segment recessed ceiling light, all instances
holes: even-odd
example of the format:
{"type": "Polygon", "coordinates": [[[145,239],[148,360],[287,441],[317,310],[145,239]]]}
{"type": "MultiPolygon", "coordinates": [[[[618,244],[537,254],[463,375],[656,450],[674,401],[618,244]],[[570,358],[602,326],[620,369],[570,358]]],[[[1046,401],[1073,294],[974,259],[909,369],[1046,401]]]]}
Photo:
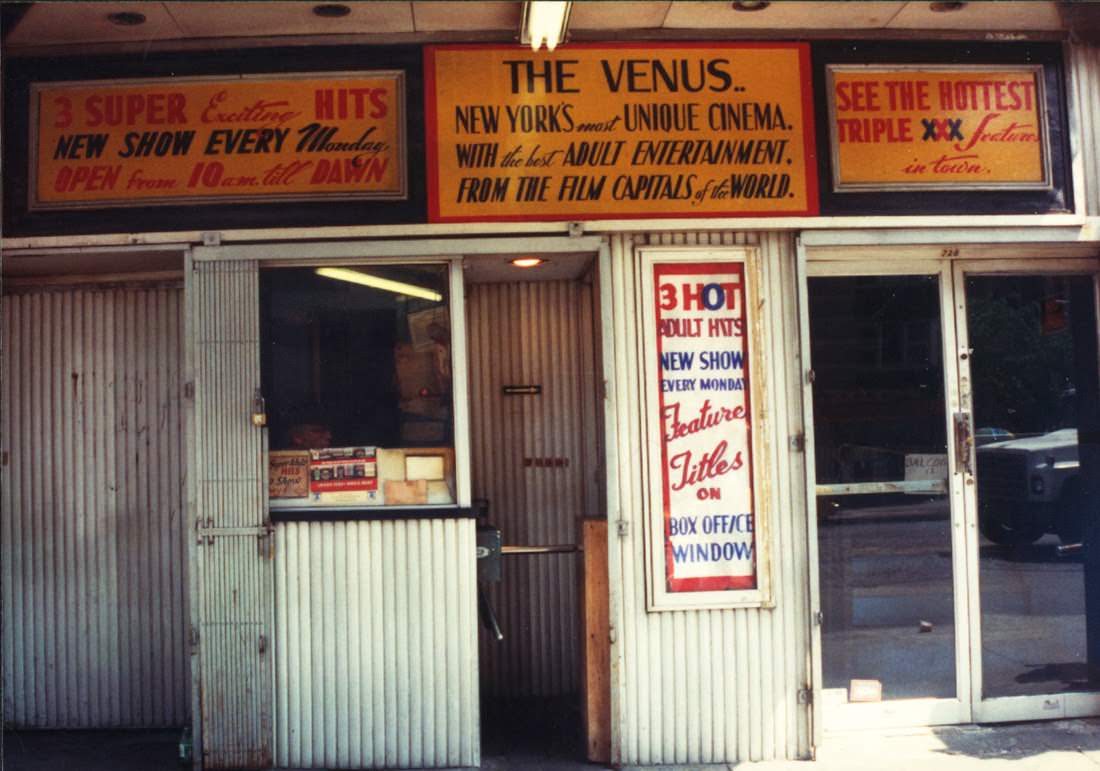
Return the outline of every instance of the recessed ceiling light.
{"type": "Polygon", "coordinates": [[[955,1],[938,1],[929,3],[929,7],[932,12],[943,13],[957,11],[965,6],[967,2],[955,1]]]}
{"type": "Polygon", "coordinates": [[[107,15],[107,20],[111,23],[118,26],[137,26],[145,23],[147,18],[144,14],[137,12],[127,11],[111,13],[107,15]]]}
{"type": "Polygon", "coordinates": [[[544,259],[536,257],[526,257],[522,258],[516,258],[511,260],[511,264],[520,268],[531,268],[536,267],[546,262],[544,259]]]}
{"type": "Polygon", "coordinates": [[[320,4],[314,6],[312,10],[315,15],[325,18],[339,18],[344,17],[350,14],[351,10],[349,6],[342,4],[320,4]]]}
{"type": "Polygon", "coordinates": [[[767,0],[734,0],[731,4],[732,10],[746,12],[759,11],[767,8],[771,3],[767,0]]]}

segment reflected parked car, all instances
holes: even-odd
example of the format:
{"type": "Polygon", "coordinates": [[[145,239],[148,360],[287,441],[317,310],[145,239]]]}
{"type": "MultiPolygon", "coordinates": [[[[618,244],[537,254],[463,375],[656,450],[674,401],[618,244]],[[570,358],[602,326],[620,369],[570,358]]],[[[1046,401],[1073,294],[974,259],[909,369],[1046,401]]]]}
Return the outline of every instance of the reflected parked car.
{"type": "Polygon", "coordinates": [[[1033,542],[1048,532],[1055,532],[1065,544],[1079,543],[1083,535],[1085,502],[1079,472],[1077,428],[1064,428],[1041,435],[986,442],[977,439],[977,473],[980,529],[986,538],[1000,544],[1011,545],[1033,542]]]}

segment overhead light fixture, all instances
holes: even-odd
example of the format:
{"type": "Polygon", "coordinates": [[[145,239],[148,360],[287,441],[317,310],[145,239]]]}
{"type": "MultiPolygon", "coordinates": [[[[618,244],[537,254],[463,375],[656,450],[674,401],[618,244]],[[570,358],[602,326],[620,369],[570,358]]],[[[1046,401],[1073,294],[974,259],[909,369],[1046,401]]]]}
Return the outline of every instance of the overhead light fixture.
{"type": "Polygon", "coordinates": [[[521,43],[529,45],[533,51],[538,51],[544,42],[549,51],[553,51],[565,38],[572,2],[542,0],[529,0],[524,3],[520,33],[521,43]]]}
{"type": "Polygon", "coordinates": [[[316,268],[315,273],[320,276],[332,279],[353,283],[402,295],[439,302],[443,299],[442,294],[433,290],[384,278],[356,270],[344,268],[316,268]]]}
{"type": "Polygon", "coordinates": [[[516,267],[523,268],[531,268],[539,266],[546,262],[544,259],[536,257],[524,257],[522,258],[516,258],[511,260],[511,264],[516,267]]]}
{"type": "Polygon", "coordinates": [[[957,1],[947,1],[945,2],[930,2],[929,7],[932,12],[943,13],[957,11],[963,8],[968,3],[957,1]]]}
{"type": "Polygon", "coordinates": [[[317,4],[312,9],[313,14],[319,17],[326,18],[339,18],[347,16],[351,13],[351,8],[343,4],[317,4]]]}
{"type": "Polygon", "coordinates": [[[147,17],[143,14],[138,12],[128,11],[124,11],[107,14],[107,20],[111,23],[118,26],[136,26],[146,23],[147,17]]]}
{"type": "Polygon", "coordinates": [[[731,4],[732,9],[736,11],[749,12],[759,11],[767,8],[770,4],[769,0],[734,0],[731,4]]]}

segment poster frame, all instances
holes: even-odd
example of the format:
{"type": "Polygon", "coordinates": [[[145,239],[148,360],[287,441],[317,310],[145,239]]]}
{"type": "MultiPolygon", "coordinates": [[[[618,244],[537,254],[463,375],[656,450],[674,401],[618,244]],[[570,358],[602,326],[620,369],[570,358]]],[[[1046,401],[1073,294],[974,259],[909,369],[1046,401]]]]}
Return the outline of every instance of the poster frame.
{"type": "Polygon", "coordinates": [[[774,607],[771,577],[770,495],[771,465],[770,449],[772,426],[768,419],[767,372],[763,351],[768,348],[768,332],[761,303],[762,271],[759,247],[656,246],[638,248],[642,331],[641,394],[644,413],[642,436],[645,452],[643,535],[647,612],[774,607]],[[756,588],[670,592],[666,580],[664,489],[661,429],[657,328],[654,268],[660,264],[692,264],[739,263],[744,265],[746,338],[749,383],[751,464],[756,572],[756,588]]]}

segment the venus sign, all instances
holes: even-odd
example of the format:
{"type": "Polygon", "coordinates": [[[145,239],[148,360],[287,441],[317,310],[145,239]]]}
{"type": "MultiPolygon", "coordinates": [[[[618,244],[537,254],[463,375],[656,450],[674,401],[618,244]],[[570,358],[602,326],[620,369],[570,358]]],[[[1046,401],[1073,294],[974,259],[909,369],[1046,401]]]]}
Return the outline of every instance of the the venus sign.
{"type": "Polygon", "coordinates": [[[653,268],[656,335],[657,377],[660,433],[665,589],[669,593],[757,589],[749,358],[745,262],[691,263],[656,263],[653,268]]]}

